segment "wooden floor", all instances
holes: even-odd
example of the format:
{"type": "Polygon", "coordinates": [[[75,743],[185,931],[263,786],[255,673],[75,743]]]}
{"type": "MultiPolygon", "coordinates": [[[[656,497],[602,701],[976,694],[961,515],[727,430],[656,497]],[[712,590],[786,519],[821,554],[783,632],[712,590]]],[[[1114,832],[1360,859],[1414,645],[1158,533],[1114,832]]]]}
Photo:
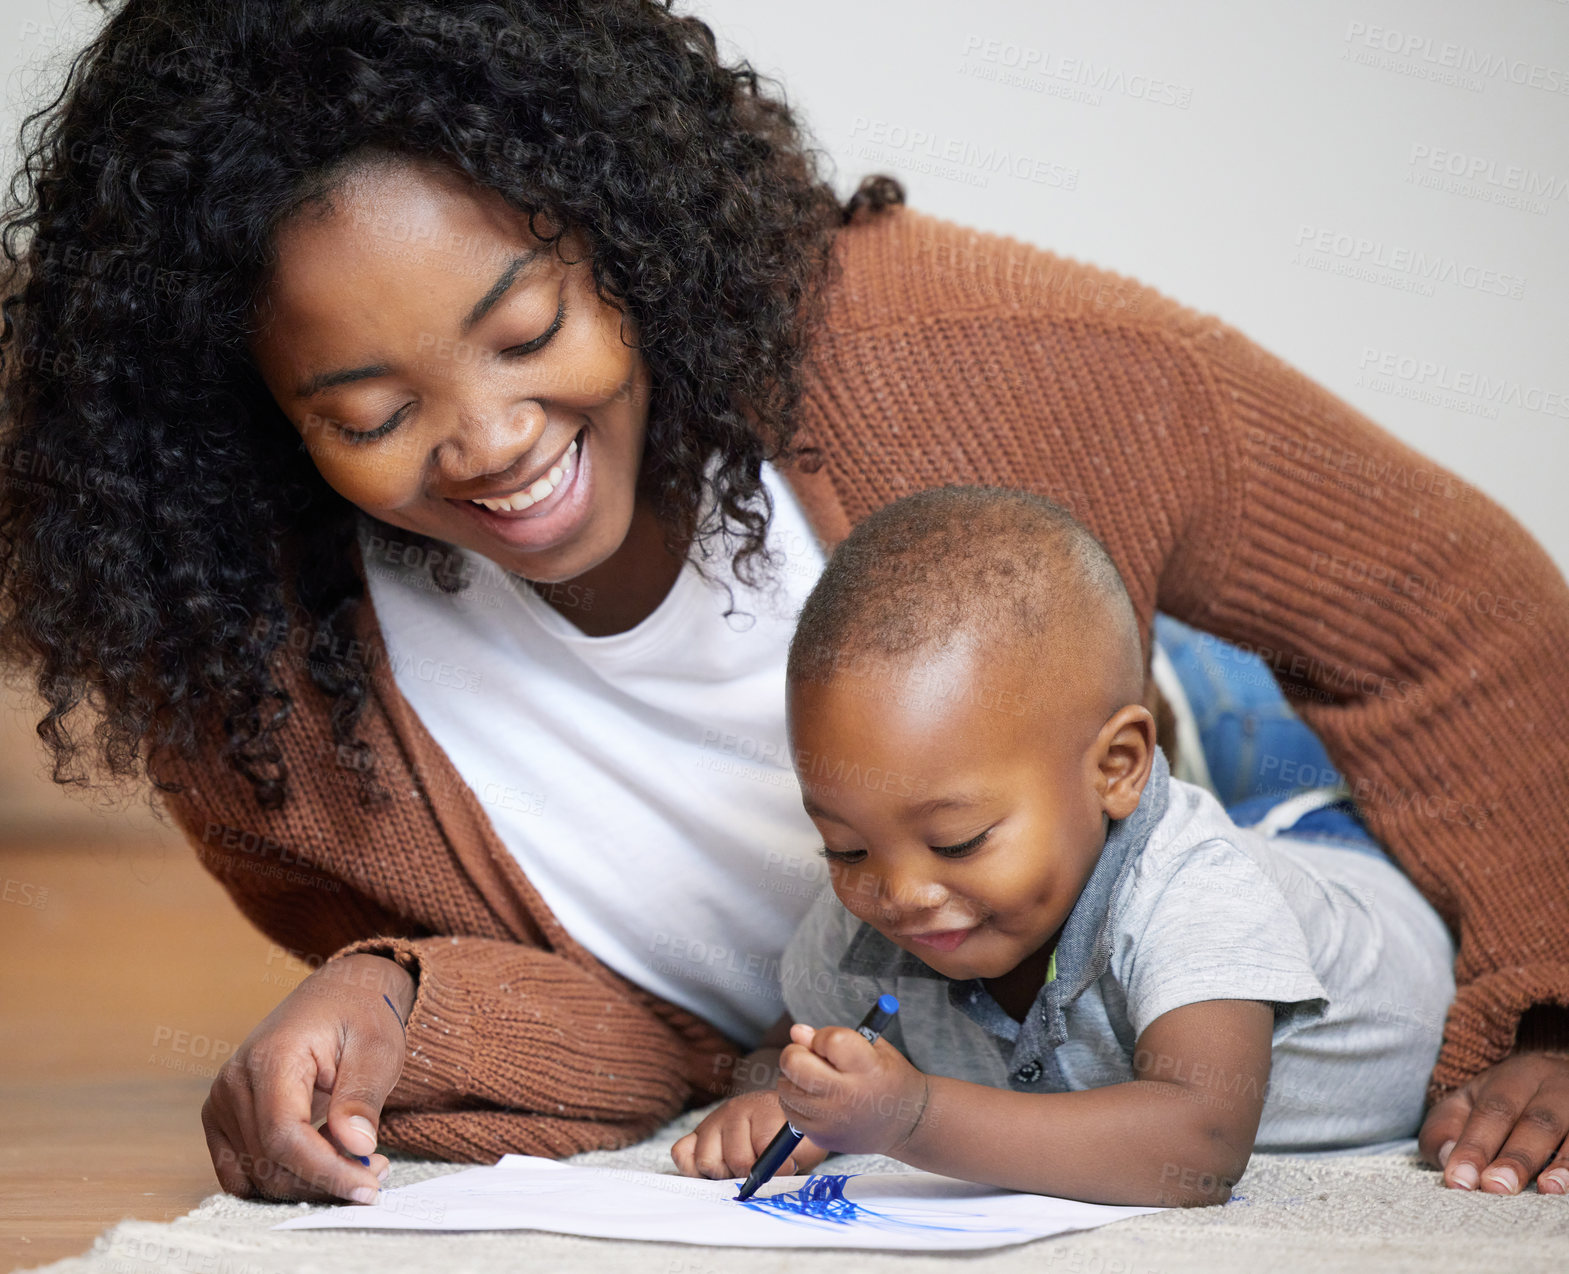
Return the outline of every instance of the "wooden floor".
{"type": "Polygon", "coordinates": [[[24,1269],[85,1251],[99,1232],[122,1218],[171,1220],[217,1189],[199,1123],[199,1111],[216,1065],[306,972],[246,923],[175,832],[152,832],[129,844],[119,835],[0,847],[0,1270],[24,1269]]]}

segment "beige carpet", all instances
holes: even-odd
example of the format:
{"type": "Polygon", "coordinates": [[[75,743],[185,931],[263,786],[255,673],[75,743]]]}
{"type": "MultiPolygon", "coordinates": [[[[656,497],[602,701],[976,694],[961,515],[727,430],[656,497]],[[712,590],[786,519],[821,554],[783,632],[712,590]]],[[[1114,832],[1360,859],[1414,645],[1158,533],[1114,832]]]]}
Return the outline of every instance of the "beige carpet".
{"type": "MultiPolygon", "coordinates": [[[[520,1271],[580,1274],[833,1274],[964,1269],[979,1274],[1016,1271],[1043,1274],[1288,1274],[1295,1271],[1380,1271],[1509,1274],[1569,1269],[1569,1198],[1527,1192],[1511,1198],[1449,1191],[1408,1152],[1315,1157],[1256,1156],[1228,1204],[1220,1207],[1164,1211],[1089,1231],[981,1253],[940,1255],[721,1248],[580,1238],[538,1232],[413,1234],[343,1231],[271,1232],[270,1225],[309,1209],[308,1205],[259,1204],[217,1194],[174,1223],[124,1222],[102,1235],[86,1255],[43,1267],[53,1274],[152,1274],[166,1270],[221,1274],[480,1274],[520,1271]]],[[[581,1155],[572,1161],[667,1172],[669,1144],[697,1123],[703,1112],[691,1112],[648,1141],[624,1150],[581,1155]]],[[[394,1160],[389,1185],[398,1186],[457,1169],[454,1165],[394,1160]]],[[[831,1159],[834,1171],[898,1171],[903,1166],[873,1156],[831,1159]]]]}

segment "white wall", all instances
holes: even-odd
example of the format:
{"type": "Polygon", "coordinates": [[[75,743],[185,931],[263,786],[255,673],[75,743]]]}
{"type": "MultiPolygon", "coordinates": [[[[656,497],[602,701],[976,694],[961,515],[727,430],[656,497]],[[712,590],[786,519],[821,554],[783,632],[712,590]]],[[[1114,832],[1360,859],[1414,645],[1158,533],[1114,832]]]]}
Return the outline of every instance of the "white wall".
{"type": "Polygon", "coordinates": [[[1382,4],[1261,0],[690,0],[727,46],[782,82],[837,165],[844,192],[869,170],[891,171],[905,182],[911,203],[957,221],[1007,233],[1126,274],[1225,319],[1502,503],[1569,569],[1569,3],[1558,0],[1388,0],[1382,4]],[[1400,288],[1421,278],[1374,265],[1363,279],[1313,266],[1362,267],[1379,251],[1387,261],[1441,257],[1464,282],[1432,283],[1426,295],[1400,288]],[[1005,150],[1033,180],[941,157],[1005,150]],[[1483,165],[1472,185],[1485,199],[1418,183],[1462,184],[1443,169],[1483,165]],[[1546,191],[1520,206],[1491,201],[1530,181],[1546,191]],[[1107,88],[1089,89],[1074,77],[1105,74],[1107,88]],[[1475,390],[1481,378],[1504,389],[1492,400],[1475,390]],[[1396,375],[1370,375],[1387,355],[1396,375]],[[1402,396],[1430,389],[1439,401],[1402,396]],[[1498,75],[1461,72],[1480,63],[1498,75]],[[1437,390],[1441,379],[1471,392],[1437,390]],[[1330,250],[1310,251],[1324,233],[1330,250]]]}
{"type": "MultiPolygon", "coordinates": [[[[837,166],[843,191],[869,170],[896,172],[919,207],[1126,273],[1230,322],[1504,504],[1569,568],[1569,520],[1561,487],[1569,473],[1569,9],[1566,0],[1389,0],[1375,4],[1327,0],[1055,0],[681,0],[677,7],[706,17],[727,49],[780,80],[837,166]],[[1007,152],[1027,176],[941,160],[943,153],[1007,152]],[[1453,279],[1434,283],[1402,267],[1419,253],[1453,279]]],[[[25,107],[42,99],[50,64],[57,73],[97,22],[98,11],[77,0],[0,0],[5,93],[0,130],[12,137],[25,107]]]]}

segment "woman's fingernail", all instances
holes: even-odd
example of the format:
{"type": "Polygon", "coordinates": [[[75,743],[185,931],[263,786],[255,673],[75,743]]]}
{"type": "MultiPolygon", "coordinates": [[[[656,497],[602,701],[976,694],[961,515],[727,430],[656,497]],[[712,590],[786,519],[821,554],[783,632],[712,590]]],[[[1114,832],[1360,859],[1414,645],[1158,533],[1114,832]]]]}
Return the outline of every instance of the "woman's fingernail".
{"type": "Polygon", "coordinates": [[[1538,1182],[1538,1192],[1561,1194],[1569,1193],[1569,1170],[1561,1169],[1554,1169],[1542,1175],[1538,1182]]]}
{"type": "Polygon", "coordinates": [[[348,1119],[349,1128],[363,1137],[366,1143],[364,1152],[367,1154],[375,1149],[376,1141],[376,1136],[374,1127],[368,1119],[362,1116],[355,1115],[348,1119]]]}
{"type": "Polygon", "coordinates": [[[1474,1165],[1468,1162],[1459,1165],[1451,1178],[1451,1184],[1459,1189],[1474,1190],[1478,1181],[1478,1172],[1474,1165]]]}
{"type": "Polygon", "coordinates": [[[1446,1167],[1449,1156],[1456,1144],[1455,1140],[1451,1139],[1443,1144],[1439,1149],[1437,1153],[1437,1157],[1441,1168],[1446,1167]]]}
{"type": "Polygon", "coordinates": [[[369,1187],[357,1187],[350,1191],[349,1197],[352,1202],[360,1204],[373,1204],[379,1192],[369,1187]]]}
{"type": "Polygon", "coordinates": [[[390,1165],[383,1167],[378,1174],[378,1180],[384,1183],[390,1175],[390,1165]]]}
{"type": "Polygon", "coordinates": [[[1512,1168],[1505,1166],[1489,1168],[1486,1175],[1487,1180],[1502,1186],[1506,1192],[1512,1194],[1518,1191],[1518,1176],[1512,1168]]]}

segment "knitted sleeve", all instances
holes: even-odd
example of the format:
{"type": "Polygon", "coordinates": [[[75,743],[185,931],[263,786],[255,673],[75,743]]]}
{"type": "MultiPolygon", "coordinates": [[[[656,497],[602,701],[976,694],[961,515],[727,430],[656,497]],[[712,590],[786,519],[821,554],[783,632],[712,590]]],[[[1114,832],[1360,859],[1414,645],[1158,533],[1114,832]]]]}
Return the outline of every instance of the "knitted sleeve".
{"type": "Polygon", "coordinates": [[[553,953],[495,939],[435,937],[419,939],[372,938],[351,944],[337,954],[368,952],[394,959],[417,975],[416,996],[407,1025],[408,1041],[404,1070],[384,1105],[384,1139],[408,1151],[450,1159],[491,1159],[506,1152],[558,1156],[637,1142],[679,1113],[693,1091],[715,1095],[723,1089],[733,1057],[711,1030],[712,1051],[695,1050],[673,1022],[659,1029],[642,998],[553,953]]]}
{"type": "Polygon", "coordinates": [[[210,773],[202,787],[160,797],[165,808],[242,912],[269,938],[311,963],[356,951],[394,958],[416,976],[416,997],[408,1020],[404,1070],[383,1106],[382,1143],[419,1154],[454,1160],[492,1160],[503,1152],[556,1156],[632,1144],[668,1121],[690,1100],[724,1091],[736,1047],[704,1022],[602,968],[586,966],[553,951],[487,937],[419,937],[420,927],[351,885],[351,871],[323,866],[284,833],[259,815],[248,817],[231,807],[236,785],[210,773]]]}
{"type": "Polygon", "coordinates": [[[1369,826],[1458,935],[1457,991],[1428,1095],[1434,1100],[1513,1050],[1521,1015],[1533,1005],[1569,1006],[1569,645],[1569,585],[1540,545],[1495,502],[1225,325],[1212,322],[1183,341],[1213,394],[1219,476],[1213,516],[1193,523],[1200,541],[1183,545],[1163,579],[1162,608],[1258,653],[1341,770],[1369,826]]]}

